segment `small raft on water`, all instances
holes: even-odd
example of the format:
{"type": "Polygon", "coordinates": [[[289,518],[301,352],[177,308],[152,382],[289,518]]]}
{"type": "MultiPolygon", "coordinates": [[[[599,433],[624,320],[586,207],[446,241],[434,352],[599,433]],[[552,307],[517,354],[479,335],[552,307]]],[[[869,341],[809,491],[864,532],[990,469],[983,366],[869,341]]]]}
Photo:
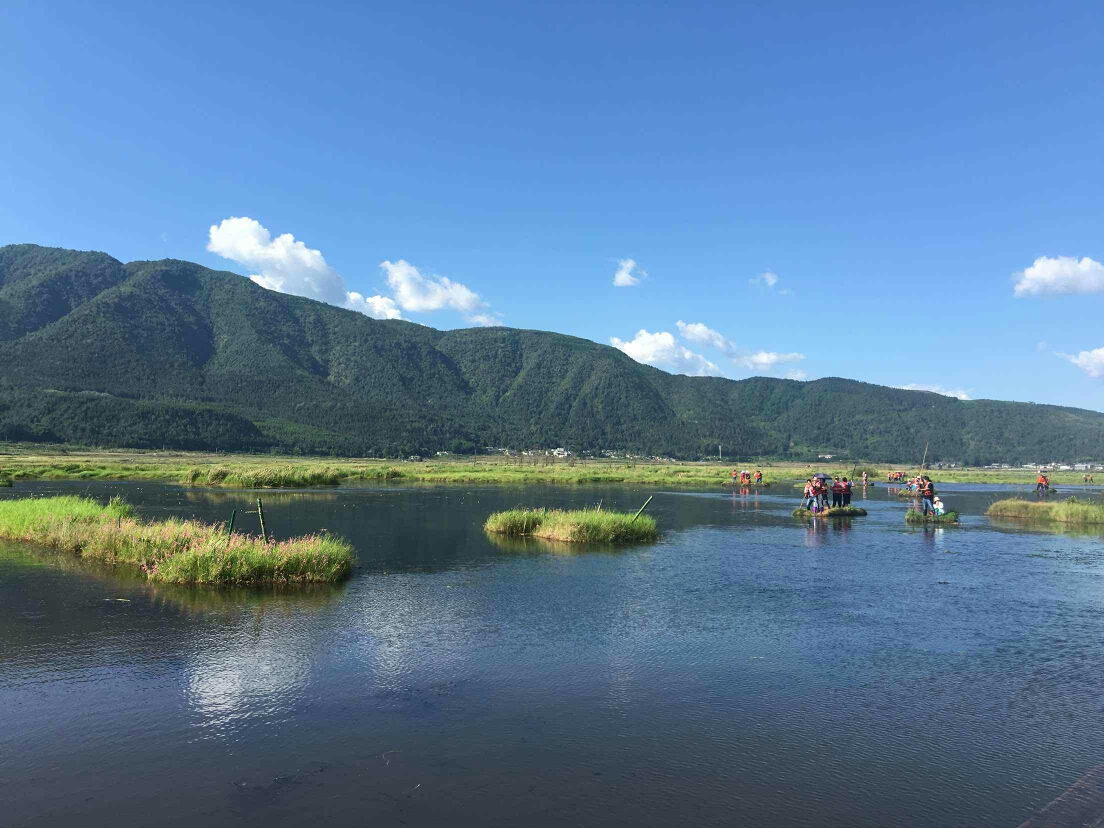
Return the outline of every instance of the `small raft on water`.
{"type": "Polygon", "coordinates": [[[815,511],[803,508],[796,509],[792,512],[792,516],[798,518],[835,517],[852,517],[865,516],[869,513],[864,509],[852,506],[846,506],[842,507],[836,507],[815,511]]]}
{"type": "Polygon", "coordinates": [[[905,522],[909,524],[958,524],[958,513],[955,511],[948,511],[941,515],[930,514],[926,516],[919,510],[909,509],[906,513],[905,522]]]}

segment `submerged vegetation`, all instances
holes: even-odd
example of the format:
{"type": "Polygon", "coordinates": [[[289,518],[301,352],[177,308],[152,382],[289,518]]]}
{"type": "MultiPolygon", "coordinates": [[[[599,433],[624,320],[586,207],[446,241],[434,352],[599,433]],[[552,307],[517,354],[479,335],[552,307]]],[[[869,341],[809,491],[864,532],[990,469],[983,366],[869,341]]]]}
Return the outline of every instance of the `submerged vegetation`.
{"type": "Polygon", "coordinates": [[[926,524],[930,523],[941,524],[952,524],[958,522],[958,513],[955,511],[948,511],[941,515],[936,515],[930,512],[926,517],[921,510],[910,509],[906,512],[905,521],[909,524],[926,524]]]}
{"type": "Polygon", "coordinates": [[[1062,501],[1032,501],[1021,499],[1008,499],[994,502],[985,513],[990,517],[1058,523],[1074,526],[1089,526],[1104,525],[1104,503],[1083,501],[1074,496],[1062,501]]]}
{"type": "Polygon", "coordinates": [[[144,522],[138,519],[129,505],[115,497],[107,507],[92,499],[68,496],[0,501],[0,537],[32,542],[108,564],[139,565],[149,581],[162,583],[230,585],[333,582],[348,576],[354,560],[353,549],[347,541],[322,533],[277,542],[243,534],[229,534],[225,525],[178,519],[144,522]]]}
{"type": "Polygon", "coordinates": [[[808,509],[802,508],[795,509],[792,513],[792,517],[802,518],[825,517],[848,517],[865,516],[869,513],[864,509],[852,506],[842,506],[840,507],[834,507],[814,512],[808,509]]]}
{"type": "Polygon", "coordinates": [[[596,510],[519,509],[491,514],[484,526],[485,532],[512,537],[531,537],[573,543],[628,543],[653,541],[659,536],[654,518],[641,514],[635,517],[631,514],[596,510]]]}

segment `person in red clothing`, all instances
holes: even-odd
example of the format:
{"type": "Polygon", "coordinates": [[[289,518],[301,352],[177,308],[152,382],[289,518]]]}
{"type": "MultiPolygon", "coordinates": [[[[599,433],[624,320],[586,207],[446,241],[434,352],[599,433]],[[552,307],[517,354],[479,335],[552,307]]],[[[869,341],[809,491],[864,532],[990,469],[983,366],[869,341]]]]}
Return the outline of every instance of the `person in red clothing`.
{"type": "Polygon", "coordinates": [[[845,477],[842,478],[842,505],[845,507],[849,507],[851,502],[852,488],[852,483],[845,477]]]}
{"type": "Polygon", "coordinates": [[[834,508],[842,506],[843,488],[839,476],[835,477],[831,488],[832,492],[832,507],[834,508]]]}
{"type": "Polygon", "coordinates": [[[934,485],[930,478],[923,476],[920,482],[920,491],[922,499],[922,505],[923,513],[926,517],[930,513],[934,515],[935,509],[933,501],[935,493],[934,485]]]}

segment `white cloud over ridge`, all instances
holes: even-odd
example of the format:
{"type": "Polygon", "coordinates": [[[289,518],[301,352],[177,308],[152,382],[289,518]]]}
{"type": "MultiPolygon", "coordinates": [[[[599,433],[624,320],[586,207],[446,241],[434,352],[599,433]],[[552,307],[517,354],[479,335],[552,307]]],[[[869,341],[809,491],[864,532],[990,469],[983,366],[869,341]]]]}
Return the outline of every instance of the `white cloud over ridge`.
{"type": "Polygon", "coordinates": [[[471,323],[484,326],[501,324],[497,318],[486,311],[487,304],[467,286],[444,277],[423,274],[405,260],[381,262],[381,266],[394,296],[375,295],[367,297],[348,288],[344,278],[326,262],[320,250],[309,248],[290,233],[273,238],[267,228],[250,217],[232,217],[210,227],[207,250],[257,272],[250,276],[251,281],[273,291],[307,297],[363,313],[375,319],[401,319],[402,311],[429,312],[445,308],[463,312],[471,323]]]}
{"type": "Polygon", "coordinates": [[[734,345],[726,337],[702,323],[687,323],[679,319],[676,324],[683,339],[699,344],[713,347],[727,354],[734,350],[734,345]]]}
{"type": "Polygon", "coordinates": [[[614,286],[621,287],[629,287],[638,285],[641,278],[647,278],[647,273],[637,263],[634,259],[630,258],[618,260],[618,268],[614,276],[613,281],[614,286]]]}
{"type": "Polygon", "coordinates": [[[748,370],[759,371],[770,371],[775,369],[780,365],[800,361],[806,358],[804,354],[795,352],[785,353],[762,351],[743,355],[735,358],[735,362],[748,370]]]}
{"type": "Polygon", "coordinates": [[[677,342],[676,338],[669,332],[651,333],[644,329],[640,329],[632,340],[626,341],[613,336],[610,341],[613,346],[621,350],[636,361],[681,374],[693,376],[717,376],[721,373],[719,367],[701,355],[693,352],[677,342]]]}
{"type": "Polygon", "coordinates": [[[893,387],[903,390],[922,391],[934,393],[962,400],[969,400],[973,398],[965,391],[960,389],[948,389],[938,385],[928,385],[924,384],[910,383],[910,384],[894,386],[893,387]]]}
{"type": "Polygon", "coordinates": [[[1047,294],[1079,294],[1104,292],[1104,264],[1086,257],[1079,260],[1074,257],[1038,257],[1031,266],[1016,274],[1017,280],[1014,289],[1014,295],[1018,297],[1047,294]]]}
{"type": "Polygon", "coordinates": [[[1104,347],[1086,351],[1081,351],[1076,354],[1058,354],[1062,357],[1083,370],[1089,377],[1096,378],[1104,377],[1104,347]]]}

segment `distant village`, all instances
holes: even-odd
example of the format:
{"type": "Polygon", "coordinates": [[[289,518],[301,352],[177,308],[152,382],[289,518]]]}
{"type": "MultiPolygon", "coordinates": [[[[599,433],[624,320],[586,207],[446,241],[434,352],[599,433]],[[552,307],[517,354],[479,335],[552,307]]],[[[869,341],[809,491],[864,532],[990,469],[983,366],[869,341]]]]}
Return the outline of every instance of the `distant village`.
{"type": "MultiPolygon", "coordinates": [[[[501,447],[485,447],[482,454],[522,459],[529,458],[535,461],[542,459],[568,459],[577,458],[582,460],[599,459],[638,462],[662,462],[671,463],[686,462],[670,457],[627,453],[608,450],[596,452],[586,451],[574,452],[565,448],[521,450],[501,447]]],[[[1016,468],[1030,471],[1039,470],[1088,472],[1104,470],[1104,463],[1093,461],[1079,462],[1054,461],[1046,463],[1028,463],[1017,466],[1007,463],[993,463],[973,468],[1000,470],[1009,470],[1016,468]]],[[[968,469],[967,465],[954,462],[933,462],[928,466],[934,470],[952,469],[968,469]]],[[[816,459],[826,461],[840,461],[844,459],[840,454],[819,454],[816,459]]],[[[464,456],[445,451],[437,451],[434,456],[439,459],[464,456]]],[[[412,455],[406,458],[409,462],[421,462],[426,459],[418,455],[412,455]]],[[[744,462],[735,458],[718,458],[722,462],[744,462]]],[[[710,460],[715,458],[702,456],[701,460],[710,460]]]]}

